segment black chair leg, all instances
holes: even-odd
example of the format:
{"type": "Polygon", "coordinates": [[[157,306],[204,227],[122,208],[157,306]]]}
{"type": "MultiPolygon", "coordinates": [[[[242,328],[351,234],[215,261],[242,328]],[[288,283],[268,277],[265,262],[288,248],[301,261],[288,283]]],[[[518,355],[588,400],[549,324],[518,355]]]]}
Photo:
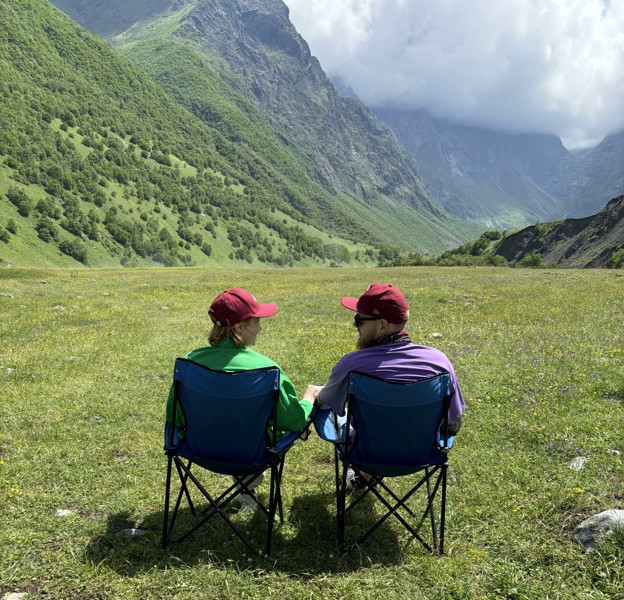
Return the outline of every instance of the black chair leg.
{"type": "Polygon", "coordinates": [[[165,497],[164,510],[164,517],[162,535],[162,547],[166,549],[169,538],[168,533],[169,501],[171,482],[171,474],[173,458],[170,454],[168,456],[165,497]]]}
{"type": "Polygon", "coordinates": [[[270,556],[272,540],[272,535],[275,517],[278,503],[281,504],[280,481],[279,483],[280,471],[279,464],[271,465],[271,476],[270,493],[267,529],[267,538],[265,556],[270,556]]]}
{"type": "Polygon", "coordinates": [[[439,554],[442,555],[444,554],[444,537],[445,523],[446,501],[447,479],[447,475],[448,463],[444,463],[442,466],[442,493],[441,497],[440,520],[440,541],[439,554]]]}
{"type": "Polygon", "coordinates": [[[428,467],[425,468],[427,493],[428,497],[428,503],[427,508],[429,513],[431,525],[432,534],[432,538],[434,550],[438,551],[438,539],[435,518],[434,504],[433,503],[434,499],[432,496],[430,474],[428,467]]]}

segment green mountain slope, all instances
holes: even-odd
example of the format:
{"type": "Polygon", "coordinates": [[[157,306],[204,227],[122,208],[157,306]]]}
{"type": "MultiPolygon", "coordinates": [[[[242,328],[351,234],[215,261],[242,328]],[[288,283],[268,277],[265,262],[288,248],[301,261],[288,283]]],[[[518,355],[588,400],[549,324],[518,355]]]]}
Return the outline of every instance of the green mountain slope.
{"type": "Polygon", "coordinates": [[[23,0],[18,3],[0,0],[0,125],[0,259],[19,265],[68,265],[80,262],[90,265],[175,264],[323,264],[347,262],[354,257],[373,260],[384,245],[371,226],[335,202],[329,193],[305,176],[284,175],[258,153],[234,141],[191,114],[106,43],[83,30],[45,0],[23,0]]]}
{"type": "Polygon", "coordinates": [[[591,267],[624,266],[624,195],[611,200],[603,210],[592,216],[581,218],[570,218],[554,222],[537,224],[506,235],[493,246],[493,252],[511,262],[525,262],[532,257],[537,261],[541,260],[543,264],[552,264],[569,267],[591,267]]]}
{"type": "MultiPolygon", "coordinates": [[[[116,48],[129,57],[184,106],[238,145],[246,147],[269,160],[277,170],[299,180],[309,178],[320,184],[333,199],[333,203],[374,229],[377,235],[393,246],[429,252],[441,251],[475,235],[479,228],[447,215],[432,203],[423,189],[410,157],[387,127],[381,123],[358,101],[340,98],[315,59],[288,19],[288,10],[281,0],[258,2],[251,0],[180,0],[175,3],[163,2],[161,14],[155,16],[149,11],[125,32],[111,39],[116,48]]],[[[55,2],[92,31],[101,31],[103,21],[97,0],[55,2]]],[[[125,20],[130,10],[135,15],[141,0],[112,1],[125,20]]],[[[329,214],[323,222],[329,224],[329,214]]]]}
{"type": "Polygon", "coordinates": [[[624,196],[620,196],[608,202],[605,208],[598,213],[588,217],[564,219],[531,225],[524,228],[506,232],[486,231],[478,238],[445,253],[435,259],[427,259],[415,254],[403,256],[390,262],[391,266],[434,264],[447,266],[454,265],[504,265],[508,264],[529,267],[557,266],[579,268],[624,268],[624,196]]]}

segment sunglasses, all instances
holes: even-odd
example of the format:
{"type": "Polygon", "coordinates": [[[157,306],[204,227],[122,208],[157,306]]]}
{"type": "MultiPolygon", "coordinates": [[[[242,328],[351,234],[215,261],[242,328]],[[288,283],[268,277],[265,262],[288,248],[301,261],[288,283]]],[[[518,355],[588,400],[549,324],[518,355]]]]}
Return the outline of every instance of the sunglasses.
{"type": "Polygon", "coordinates": [[[359,328],[364,321],[371,321],[378,320],[378,318],[368,317],[364,317],[357,314],[354,317],[354,327],[359,328]]]}

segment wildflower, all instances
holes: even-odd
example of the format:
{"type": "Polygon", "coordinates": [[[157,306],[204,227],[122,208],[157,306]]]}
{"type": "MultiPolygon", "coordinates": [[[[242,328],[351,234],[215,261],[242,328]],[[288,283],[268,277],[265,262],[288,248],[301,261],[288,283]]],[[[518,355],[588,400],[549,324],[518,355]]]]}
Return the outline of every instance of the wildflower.
{"type": "Polygon", "coordinates": [[[573,491],[580,494],[585,492],[584,488],[576,487],[572,489],[574,490],[573,491]]]}

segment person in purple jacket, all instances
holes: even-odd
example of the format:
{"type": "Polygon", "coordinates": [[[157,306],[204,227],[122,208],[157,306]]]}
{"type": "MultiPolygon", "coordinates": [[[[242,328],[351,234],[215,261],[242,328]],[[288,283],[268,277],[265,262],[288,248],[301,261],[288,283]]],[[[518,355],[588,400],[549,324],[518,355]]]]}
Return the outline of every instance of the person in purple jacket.
{"type": "MultiPolygon", "coordinates": [[[[354,323],[359,335],[355,351],[344,355],[333,368],[325,386],[308,386],[304,398],[310,399],[315,398],[319,408],[333,410],[339,417],[344,415],[347,396],[348,374],[353,371],[369,374],[388,381],[406,383],[425,379],[447,371],[450,375],[451,401],[449,412],[449,431],[454,434],[459,430],[465,403],[452,364],[443,352],[431,347],[415,344],[410,339],[405,327],[409,314],[408,304],[402,292],[396,287],[386,284],[371,284],[360,298],[343,297],[341,302],[344,307],[355,312],[354,323]]],[[[350,489],[364,486],[361,477],[367,474],[348,473],[350,489]]]]}

